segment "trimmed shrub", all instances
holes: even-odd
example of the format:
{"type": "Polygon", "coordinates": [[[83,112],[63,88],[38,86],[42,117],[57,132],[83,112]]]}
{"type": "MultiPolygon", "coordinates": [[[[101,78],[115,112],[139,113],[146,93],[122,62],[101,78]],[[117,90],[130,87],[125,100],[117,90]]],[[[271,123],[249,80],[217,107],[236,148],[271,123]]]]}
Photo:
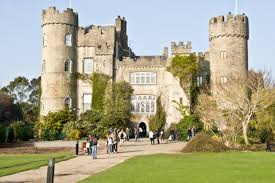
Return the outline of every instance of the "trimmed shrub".
{"type": "Polygon", "coordinates": [[[221,142],[213,139],[211,136],[204,133],[199,133],[189,142],[187,144],[183,149],[182,152],[186,153],[195,152],[223,152],[228,150],[230,149],[221,142]]]}

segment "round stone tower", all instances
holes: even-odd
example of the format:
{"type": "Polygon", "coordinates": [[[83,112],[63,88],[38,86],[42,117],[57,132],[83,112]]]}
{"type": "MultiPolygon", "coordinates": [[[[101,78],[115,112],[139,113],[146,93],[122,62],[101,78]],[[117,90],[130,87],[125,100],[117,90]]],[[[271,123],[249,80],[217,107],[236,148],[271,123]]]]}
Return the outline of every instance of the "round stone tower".
{"type": "Polygon", "coordinates": [[[46,115],[50,111],[55,112],[64,108],[67,107],[71,108],[76,106],[77,100],[76,77],[74,73],[77,71],[77,45],[78,19],[78,15],[74,13],[72,9],[68,9],[63,12],[57,11],[55,7],[50,7],[49,9],[43,10],[42,15],[42,33],[43,37],[42,60],[42,65],[41,84],[42,88],[41,99],[41,115],[46,115]]]}
{"type": "Polygon", "coordinates": [[[211,18],[209,22],[209,36],[210,48],[209,52],[210,56],[211,87],[211,91],[215,93],[216,86],[227,82],[229,77],[238,77],[245,76],[247,72],[248,68],[248,50],[249,28],[248,17],[244,15],[237,15],[235,16],[230,13],[226,16],[228,17],[220,16],[211,18]]]}

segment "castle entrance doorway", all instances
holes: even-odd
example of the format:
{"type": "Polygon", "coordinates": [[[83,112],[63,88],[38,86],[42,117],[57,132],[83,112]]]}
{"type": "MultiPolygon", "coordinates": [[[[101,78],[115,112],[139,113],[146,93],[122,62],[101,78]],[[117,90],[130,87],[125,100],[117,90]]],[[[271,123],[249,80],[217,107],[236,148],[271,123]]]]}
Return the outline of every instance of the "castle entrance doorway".
{"type": "Polygon", "coordinates": [[[139,128],[143,129],[142,130],[142,133],[140,130],[139,135],[141,137],[146,137],[147,131],[146,132],[147,127],[146,129],[146,123],[142,122],[139,123],[139,128]]]}

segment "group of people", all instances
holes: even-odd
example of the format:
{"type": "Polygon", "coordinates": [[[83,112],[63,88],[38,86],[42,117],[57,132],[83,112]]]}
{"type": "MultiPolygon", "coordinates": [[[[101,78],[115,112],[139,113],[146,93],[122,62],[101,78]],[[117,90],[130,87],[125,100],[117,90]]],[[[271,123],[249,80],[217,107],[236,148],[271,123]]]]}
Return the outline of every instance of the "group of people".
{"type": "Polygon", "coordinates": [[[124,129],[110,129],[108,133],[106,135],[106,140],[107,152],[108,154],[113,153],[117,153],[118,149],[118,142],[120,146],[123,146],[125,141],[129,141],[130,136],[130,132],[129,128],[126,128],[125,132],[124,129]]]}
{"type": "MultiPolygon", "coordinates": [[[[130,137],[130,130],[129,128],[123,129],[114,129],[110,128],[108,132],[105,137],[106,137],[106,142],[107,152],[108,154],[113,153],[117,153],[118,151],[118,146],[123,146],[125,141],[129,141],[130,137]]],[[[86,146],[87,153],[93,157],[93,159],[97,159],[98,138],[94,136],[90,135],[89,135],[87,139],[86,146]]],[[[150,144],[155,144],[155,139],[157,140],[157,144],[160,144],[160,141],[164,141],[165,132],[164,129],[160,129],[162,130],[157,130],[153,132],[154,131],[150,130],[149,133],[150,144]]],[[[135,139],[135,142],[137,142],[139,137],[140,137],[143,132],[142,128],[136,126],[133,130],[135,139]]],[[[191,140],[195,135],[195,127],[193,126],[193,127],[188,129],[187,136],[187,140],[191,140]]],[[[171,142],[175,141],[176,137],[175,131],[172,128],[170,131],[168,140],[171,142]]]]}
{"type": "Polygon", "coordinates": [[[86,148],[88,155],[92,155],[93,159],[97,159],[97,152],[98,142],[98,138],[91,135],[89,135],[87,139],[86,148]]]}
{"type": "Polygon", "coordinates": [[[160,130],[156,130],[154,133],[151,129],[149,132],[149,133],[150,144],[155,144],[155,139],[157,139],[157,144],[160,144],[160,140],[163,141],[164,141],[164,129],[160,130]]]}

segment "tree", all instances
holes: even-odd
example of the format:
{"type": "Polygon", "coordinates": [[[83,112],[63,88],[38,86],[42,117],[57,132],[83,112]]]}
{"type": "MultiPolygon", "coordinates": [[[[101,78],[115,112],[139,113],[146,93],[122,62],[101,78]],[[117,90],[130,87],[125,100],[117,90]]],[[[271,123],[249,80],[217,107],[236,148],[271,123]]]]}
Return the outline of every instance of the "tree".
{"type": "Polygon", "coordinates": [[[24,77],[20,76],[16,78],[15,77],[14,81],[11,81],[7,87],[6,87],[10,96],[13,98],[14,98],[15,102],[22,103],[22,102],[26,102],[28,100],[28,96],[31,89],[28,79],[24,77]]]}
{"type": "Polygon", "coordinates": [[[149,119],[150,129],[153,131],[160,130],[165,126],[166,122],[166,113],[161,103],[161,97],[160,95],[157,99],[157,107],[156,114],[149,119]]]}
{"type": "Polygon", "coordinates": [[[131,111],[131,96],[133,92],[133,90],[130,84],[124,81],[120,81],[122,82],[112,83],[107,87],[106,94],[104,100],[104,124],[108,127],[117,127],[119,128],[126,127],[129,121],[130,121],[131,111]]]}
{"type": "Polygon", "coordinates": [[[0,122],[3,124],[7,124],[19,118],[20,118],[19,107],[18,105],[14,104],[13,99],[7,95],[3,94],[0,94],[0,122]]]}
{"type": "Polygon", "coordinates": [[[231,76],[227,78],[227,83],[221,84],[217,87],[217,91],[216,95],[218,103],[219,108],[224,111],[227,116],[231,116],[241,124],[242,124],[242,131],[243,137],[245,144],[249,144],[247,132],[250,123],[257,112],[263,110],[267,109],[273,103],[275,95],[274,83],[271,77],[270,73],[262,72],[257,72],[251,71],[247,73],[247,76],[242,77],[238,76],[238,77],[231,76]]]}

